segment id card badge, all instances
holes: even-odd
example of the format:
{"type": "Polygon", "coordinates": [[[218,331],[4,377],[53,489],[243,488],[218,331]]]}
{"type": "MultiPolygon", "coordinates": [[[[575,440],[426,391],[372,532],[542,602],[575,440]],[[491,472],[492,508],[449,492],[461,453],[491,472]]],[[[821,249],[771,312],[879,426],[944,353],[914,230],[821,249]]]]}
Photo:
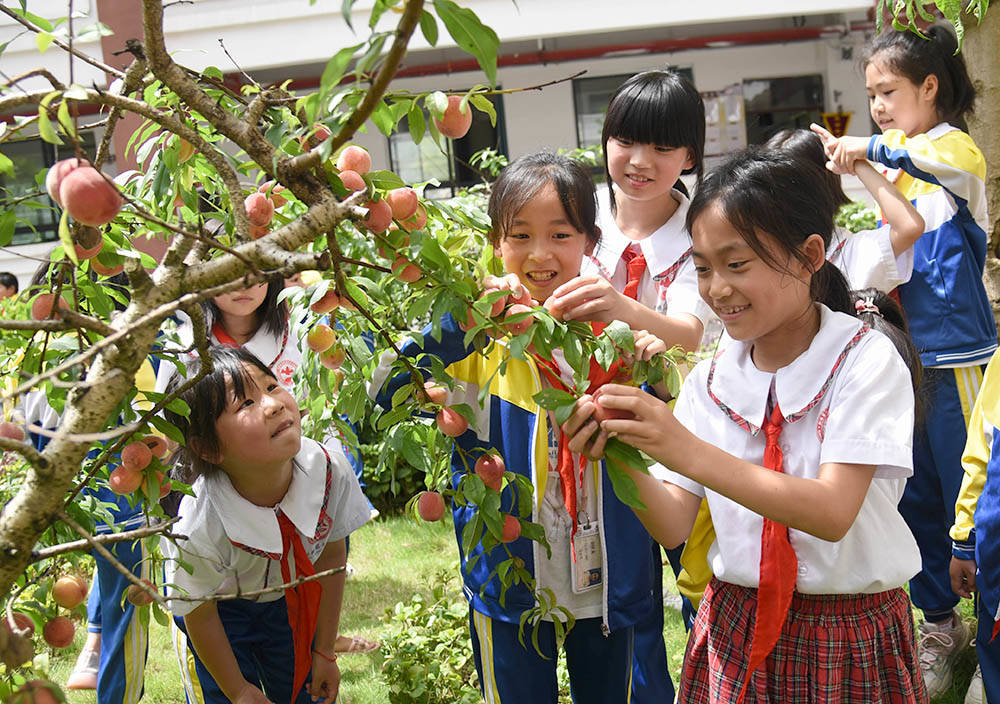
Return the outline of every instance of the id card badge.
{"type": "Polygon", "coordinates": [[[576,559],[570,554],[572,589],[574,593],[581,593],[601,586],[603,581],[603,565],[601,543],[597,521],[590,521],[585,524],[580,523],[573,540],[576,559]]]}

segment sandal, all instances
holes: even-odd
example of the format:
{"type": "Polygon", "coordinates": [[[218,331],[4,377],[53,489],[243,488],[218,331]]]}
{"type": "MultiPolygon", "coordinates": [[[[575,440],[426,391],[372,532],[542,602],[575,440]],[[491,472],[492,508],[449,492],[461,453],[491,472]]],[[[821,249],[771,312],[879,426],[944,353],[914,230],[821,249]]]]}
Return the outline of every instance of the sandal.
{"type": "Polygon", "coordinates": [[[376,642],[370,641],[360,636],[351,636],[339,635],[335,644],[334,652],[338,654],[364,654],[372,652],[376,650],[380,647],[380,643],[376,642]]]}
{"type": "Polygon", "coordinates": [[[78,657],[73,670],[66,681],[66,688],[73,690],[96,690],[100,655],[100,651],[90,648],[85,648],[78,657]]]}

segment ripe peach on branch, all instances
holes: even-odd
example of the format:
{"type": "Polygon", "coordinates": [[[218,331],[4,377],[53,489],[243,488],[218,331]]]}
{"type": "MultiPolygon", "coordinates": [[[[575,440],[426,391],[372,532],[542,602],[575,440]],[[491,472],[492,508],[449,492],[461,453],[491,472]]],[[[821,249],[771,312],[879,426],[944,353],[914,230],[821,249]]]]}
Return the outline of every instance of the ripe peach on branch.
{"type": "Polygon", "coordinates": [[[339,154],[336,165],[337,169],[342,173],[346,170],[353,171],[360,175],[366,174],[371,170],[372,162],[369,152],[363,148],[355,145],[348,145],[339,154]]]}
{"type": "Polygon", "coordinates": [[[109,223],[119,212],[124,202],[116,187],[98,171],[89,165],[73,168],[59,183],[59,198],[66,211],[77,221],[86,225],[98,226],[109,223]]]}
{"type": "Polygon", "coordinates": [[[47,644],[54,648],[60,649],[65,648],[72,644],[75,631],[75,625],[69,618],[62,616],[58,616],[49,620],[43,627],[43,638],[47,644]]]}
{"type": "Polygon", "coordinates": [[[460,139],[468,133],[472,122],[472,108],[467,102],[463,109],[462,104],[463,96],[451,95],[448,99],[447,107],[440,118],[434,117],[434,124],[442,135],[451,139],[460,139]]]}
{"type": "Polygon", "coordinates": [[[417,510],[418,514],[422,520],[430,522],[440,521],[443,518],[445,507],[444,499],[440,493],[435,491],[425,491],[420,494],[417,503],[417,510]]]}

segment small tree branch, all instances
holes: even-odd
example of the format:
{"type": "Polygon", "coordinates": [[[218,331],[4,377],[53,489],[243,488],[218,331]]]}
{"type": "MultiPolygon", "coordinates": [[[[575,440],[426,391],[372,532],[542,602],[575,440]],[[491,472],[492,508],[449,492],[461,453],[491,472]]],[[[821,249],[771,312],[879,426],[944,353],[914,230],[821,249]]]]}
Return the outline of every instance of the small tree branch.
{"type": "Polygon", "coordinates": [[[112,430],[96,433],[68,433],[55,429],[45,428],[32,423],[27,426],[29,431],[51,439],[67,439],[74,442],[87,443],[99,442],[133,434],[140,427],[135,423],[116,427],[112,430]]]}
{"type": "Polygon", "coordinates": [[[32,77],[39,76],[43,77],[57,90],[65,90],[66,86],[60,81],[49,71],[43,68],[38,68],[19,75],[7,81],[4,86],[12,87],[21,81],[32,77]]]}
{"type": "MultiPolygon", "coordinates": [[[[103,545],[135,540],[157,534],[164,534],[174,538],[185,538],[187,537],[169,533],[167,529],[178,521],[180,517],[174,517],[161,523],[150,525],[140,528],[117,533],[99,534],[92,537],[93,542],[103,545]]],[[[77,541],[73,541],[32,551],[31,560],[35,562],[51,558],[64,553],[82,551],[92,544],[88,539],[82,539],[77,541]]]]}
{"type": "MultiPolygon", "coordinates": [[[[125,77],[122,72],[97,60],[82,52],[73,48],[68,44],[53,36],[52,43],[83,61],[95,67],[104,72],[120,77],[125,77]]],[[[42,29],[33,23],[22,17],[3,5],[0,5],[0,11],[7,15],[36,34],[40,33],[42,29]]]]}
{"type": "Polygon", "coordinates": [[[384,61],[364,98],[335,136],[332,137],[331,152],[337,152],[365,122],[377,106],[399,66],[406,51],[409,40],[419,22],[423,8],[423,0],[407,0],[400,21],[397,26],[395,39],[384,61]]]}
{"type": "MultiPolygon", "coordinates": [[[[101,166],[109,154],[115,127],[123,112],[123,107],[113,107],[107,119],[107,126],[96,154],[94,162],[96,168],[100,170],[101,166]]],[[[147,71],[147,64],[145,60],[136,58],[126,71],[123,80],[119,96],[126,97],[137,89],[142,83],[142,79],[147,71]]]]}

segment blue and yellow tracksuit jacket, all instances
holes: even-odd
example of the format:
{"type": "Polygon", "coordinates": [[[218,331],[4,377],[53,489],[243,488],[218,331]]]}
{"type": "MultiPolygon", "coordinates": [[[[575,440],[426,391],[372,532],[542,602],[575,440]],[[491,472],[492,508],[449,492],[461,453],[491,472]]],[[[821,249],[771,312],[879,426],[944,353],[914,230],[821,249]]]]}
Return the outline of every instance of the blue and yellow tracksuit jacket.
{"type": "Polygon", "coordinates": [[[969,422],[968,435],[962,463],[965,474],[955,508],[955,522],[950,531],[953,542],[953,556],[960,559],[976,559],[978,570],[976,584],[985,609],[996,621],[1000,612],[1000,429],[1000,354],[995,354],[988,366],[969,422]]]}
{"type": "Polygon", "coordinates": [[[893,129],[871,138],[867,156],[871,160],[902,171],[894,184],[914,205],[925,220],[926,231],[914,246],[914,270],[910,281],[899,287],[900,299],[909,317],[910,333],[925,366],[955,366],[987,359],[997,347],[997,330],[982,280],[987,244],[985,229],[988,223],[985,186],[986,170],[985,159],[969,135],[943,122],[926,133],[909,138],[900,130],[893,129]]]}
{"type": "MultiPolygon", "coordinates": [[[[452,404],[467,402],[478,417],[465,433],[455,439],[456,447],[452,457],[452,484],[455,488],[478,456],[493,448],[503,456],[507,470],[530,478],[535,491],[532,516],[520,516],[535,521],[545,489],[548,469],[548,414],[531,398],[543,388],[536,363],[510,358],[504,341],[498,341],[481,354],[463,344],[464,334],[450,314],[443,319],[440,343],[425,329],[422,347],[412,341],[401,348],[405,355],[415,358],[420,369],[431,368],[424,353],[436,356],[445,364],[447,372],[461,384],[452,395],[452,404]],[[477,402],[477,395],[485,383],[490,387],[482,409],[477,402]],[[496,372],[505,358],[508,364],[503,374],[496,372]],[[458,448],[467,453],[465,460],[458,448]]],[[[647,617],[658,604],[660,585],[654,570],[652,540],[631,509],[617,500],[606,472],[594,471],[600,517],[604,566],[603,625],[610,631],[630,626],[647,617]]],[[[493,573],[499,564],[509,558],[506,550],[496,548],[486,554],[478,544],[472,554],[482,556],[469,567],[470,555],[460,554],[465,595],[476,611],[505,622],[518,623],[523,613],[537,605],[532,592],[522,584],[512,586],[500,601],[500,582],[493,573]]],[[[523,537],[506,546],[512,555],[524,561],[525,568],[534,575],[534,564],[544,549],[536,542],[523,537]]],[[[477,506],[453,506],[454,526],[461,554],[463,529],[476,516],[477,506]]],[[[410,380],[406,373],[392,378],[376,392],[379,405],[389,407],[393,393],[410,380]]],[[[509,485],[503,491],[500,509],[517,514],[517,503],[509,485]]]]}

